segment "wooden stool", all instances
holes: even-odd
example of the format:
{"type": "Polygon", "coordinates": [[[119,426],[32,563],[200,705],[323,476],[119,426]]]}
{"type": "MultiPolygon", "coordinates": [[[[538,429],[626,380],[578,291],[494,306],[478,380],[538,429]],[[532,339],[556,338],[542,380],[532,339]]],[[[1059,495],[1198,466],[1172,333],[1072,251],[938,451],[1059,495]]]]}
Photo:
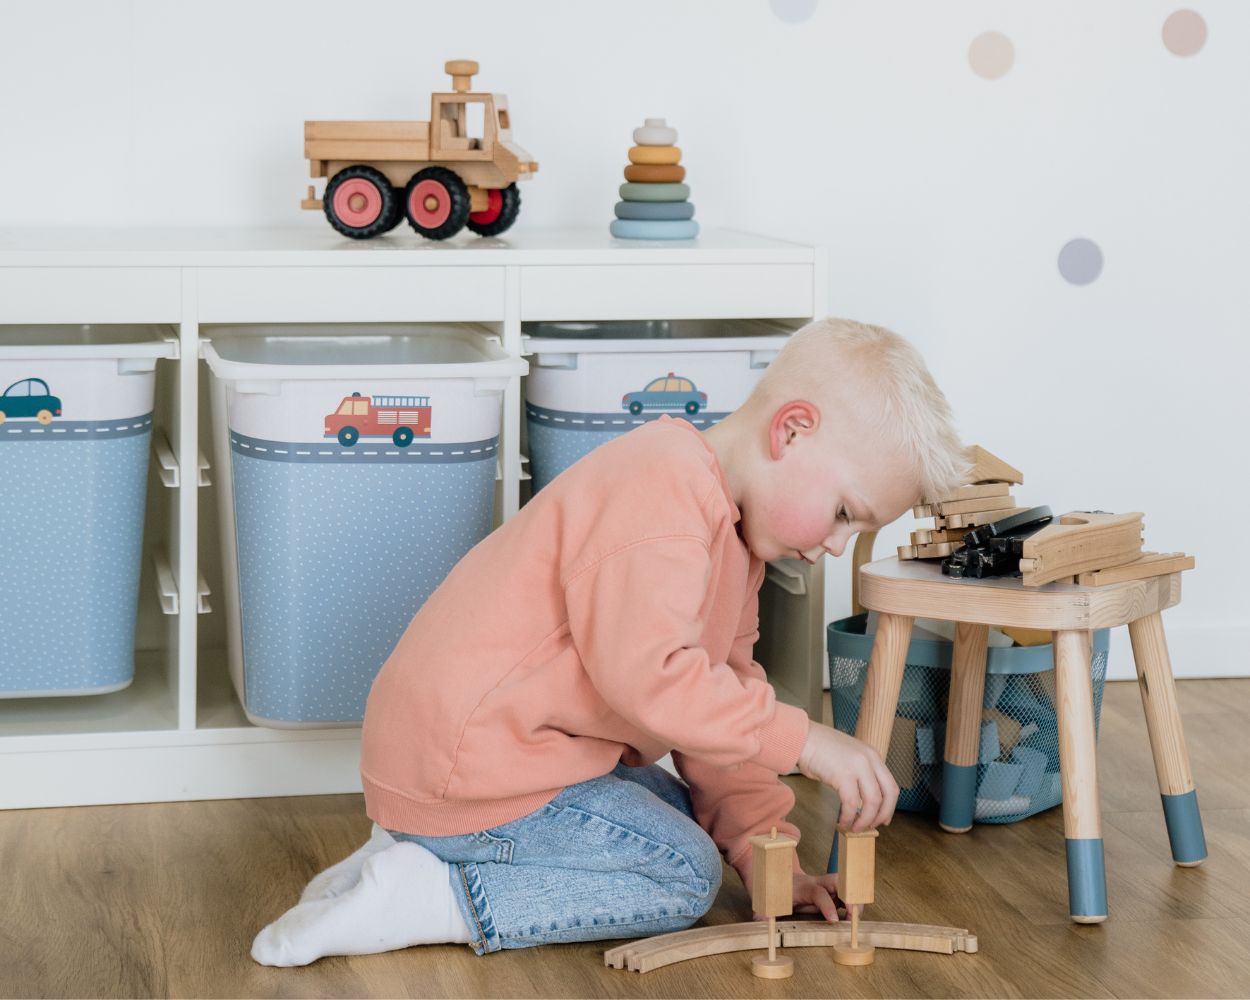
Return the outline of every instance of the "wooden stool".
{"type": "Polygon", "coordinates": [[[1056,703],[1071,918],[1077,923],[1100,923],[1107,917],[1105,870],[1095,755],[1096,748],[1091,669],[1091,631],[1128,624],[1173,858],[1181,866],[1199,865],[1206,856],[1206,845],[1185,743],[1160,612],[1180,602],[1181,573],[1094,587],[1057,582],[1029,589],[1015,578],[955,579],[942,575],[939,562],[890,558],[863,565],[856,577],[856,603],[879,614],[855,735],[887,757],[914,617],[956,621],[944,755],[942,827],[960,833],[972,827],[973,795],[948,794],[955,789],[975,790],[985,678],[987,636],[989,625],[1040,629],[1053,632],[1056,703]]]}

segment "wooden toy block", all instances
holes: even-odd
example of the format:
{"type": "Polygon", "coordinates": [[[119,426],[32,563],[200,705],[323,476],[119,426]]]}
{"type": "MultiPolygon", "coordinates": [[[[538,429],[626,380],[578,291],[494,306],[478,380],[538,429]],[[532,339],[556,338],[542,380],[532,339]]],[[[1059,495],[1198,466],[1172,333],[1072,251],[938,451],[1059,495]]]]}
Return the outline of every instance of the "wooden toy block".
{"type": "Polygon", "coordinates": [[[838,839],[838,873],[839,895],[846,903],[850,914],[851,930],[850,941],[834,945],[834,960],[837,964],[853,966],[871,964],[875,956],[874,945],[859,942],[859,923],[862,907],[875,900],[875,846],[878,833],[875,829],[859,833],[840,833],[838,839]]]}
{"type": "Polygon", "coordinates": [[[928,517],[946,517],[956,514],[974,513],[1003,510],[1016,507],[1015,497],[1009,495],[983,497],[960,500],[942,501],[937,503],[917,505],[913,509],[913,515],[919,518],[928,517]]]}
{"type": "Polygon", "coordinates": [[[1032,799],[1040,791],[1049,758],[1045,753],[1030,747],[1018,746],[1012,753],[1012,761],[1022,767],[1022,773],[1015,793],[1028,799],[1032,799]]]}
{"type": "Polygon", "coordinates": [[[1083,572],[1077,575],[1077,582],[1083,586],[1100,586],[1193,569],[1195,565],[1195,557],[1181,553],[1163,553],[1143,552],[1140,558],[1132,562],[1113,567],[1083,572]]]}
{"type": "Polygon", "coordinates": [[[936,760],[936,743],[934,730],[930,725],[917,728],[916,739],[917,759],[921,765],[933,765],[936,760]]]}
{"type": "Polygon", "coordinates": [[[914,560],[918,558],[918,547],[913,545],[906,545],[897,547],[898,557],[901,560],[914,560]]]}
{"type": "Polygon", "coordinates": [[[1025,586],[1036,586],[1091,570],[1117,566],[1134,561],[1141,556],[1143,516],[1140,512],[1113,514],[1102,512],[1073,512],[1063,516],[1024,541],[1020,566],[1025,586]]]}
{"type": "Polygon", "coordinates": [[[769,836],[756,836],[749,839],[753,851],[751,896],[754,913],[768,918],[768,957],[754,956],[752,960],[752,974],[760,978],[787,978],[793,974],[793,960],[787,956],[777,956],[776,917],[790,914],[793,910],[793,859],[797,841],[783,835],[779,836],[774,826],[769,836]]]}
{"type": "Polygon", "coordinates": [[[1053,634],[1047,630],[1020,627],[1016,626],[1003,626],[999,629],[1021,646],[1033,646],[1050,644],[1053,634]]]}
{"type": "Polygon", "coordinates": [[[983,712],[983,720],[995,722],[998,739],[999,749],[998,757],[1008,757],[1014,750],[1019,740],[1022,726],[1019,721],[997,709],[988,709],[983,712]]]}
{"type": "Polygon", "coordinates": [[[915,546],[916,558],[926,559],[943,558],[951,554],[962,546],[962,542],[942,542],[915,546]]]}
{"type": "Polygon", "coordinates": [[[1022,473],[1001,460],[978,445],[972,445],[967,448],[965,453],[971,467],[968,477],[969,481],[974,484],[989,481],[1022,485],[1024,481],[1022,473]]]}
{"type": "MultiPolygon", "coordinates": [[[[690,959],[764,948],[767,942],[768,930],[761,922],[751,922],[706,926],[628,942],[605,951],[604,962],[606,967],[644,973],[690,959]]],[[[874,947],[949,955],[960,953],[973,954],[978,951],[977,937],[966,929],[914,924],[863,921],[858,926],[861,942],[874,947]]],[[[785,947],[832,947],[849,942],[851,930],[845,921],[835,924],[811,920],[780,922],[777,928],[785,947]]]]}
{"type": "Polygon", "coordinates": [[[917,782],[916,767],[917,723],[913,718],[897,717],[892,728],[886,763],[901,789],[915,788],[917,782]]]}
{"type": "Polygon", "coordinates": [[[1010,492],[1011,484],[1007,482],[989,482],[964,485],[956,488],[947,495],[939,498],[925,499],[921,503],[944,502],[998,496],[1007,496],[1010,492]]]}
{"type": "Polygon", "coordinates": [[[911,533],[912,545],[933,544],[947,542],[962,543],[965,535],[972,528],[961,528],[957,529],[917,529],[911,533]]]}
{"type": "Polygon", "coordinates": [[[971,528],[993,523],[1004,518],[1017,515],[1029,509],[1024,507],[1013,507],[1005,509],[992,511],[973,512],[944,516],[937,516],[935,523],[935,528],[944,529],[971,528]]]}
{"type": "Polygon", "coordinates": [[[999,757],[1001,750],[997,722],[992,720],[981,722],[980,733],[978,762],[982,764],[988,764],[999,757]]]}
{"type": "Polygon", "coordinates": [[[1020,782],[1024,769],[1021,765],[996,761],[988,764],[977,790],[977,798],[1002,801],[1011,798],[1020,782]]]}

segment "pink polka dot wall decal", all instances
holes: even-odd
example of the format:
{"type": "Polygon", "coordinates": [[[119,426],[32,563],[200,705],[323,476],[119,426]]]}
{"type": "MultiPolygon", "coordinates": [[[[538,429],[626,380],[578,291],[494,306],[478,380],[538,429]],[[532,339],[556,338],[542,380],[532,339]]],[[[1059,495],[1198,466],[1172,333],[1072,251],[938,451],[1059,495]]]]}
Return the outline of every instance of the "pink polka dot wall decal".
{"type": "Polygon", "coordinates": [[[970,45],[968,53],[968,60],[973,71],[983,78],[992,80],[1002,77],[1011,69],[1014,62],[1014,48],[1012,42],[1004,35],[998,32],[990,31],[977,36],[970,45]]]}
{"type": "Polygon", "coordinates": [[[1194,55],[1204,47],[1207,37],[1207,25],[1201,15],[1192,10],[1182,9],[1174,12],[1165,21],[1162,30],[1163,41],[1166,48],[1175,55],[1184,57],[1194,55]]]}
{"type": "Polygon", "coordinates": [[[807,20],[814,13],[818,0],[770,0],[770,6],[773,14],[781,20],[792,23],[797,23],[807,20]]]}
{"type": "Polygon", "coordinates": [[[1094,241],[1084,238],[1076,238],[1064,245],[1059,254],[1058,268],[1062,277],[1073,285],[1086,285],[1099,278],[1103,265],[1103,255],[1101,249],[1094,241]]]}

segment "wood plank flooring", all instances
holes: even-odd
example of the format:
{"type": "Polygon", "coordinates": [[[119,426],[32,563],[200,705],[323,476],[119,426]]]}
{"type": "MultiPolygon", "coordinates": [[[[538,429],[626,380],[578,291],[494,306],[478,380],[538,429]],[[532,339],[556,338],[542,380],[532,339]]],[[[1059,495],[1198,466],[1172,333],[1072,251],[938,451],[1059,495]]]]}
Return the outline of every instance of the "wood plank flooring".
{"type": "MultiPolygon", "coordinates": [[[[900,814],[879,840],[877,899],[869,919],[967,926],[979,935],[980,954],[950,957],[882,951],[868,969],[840,969],[822,949],[795,950],[795,978],[773,983],[752,978],[745,954],[700,959],[642,975],[603,968],[601,944],[557,946],[476,958],[466,947],[426,947],[378,956],[326,959],[300,970],[260,968],[247,955],[255,932],[295,902],[309,877],[359,846],[370,830],[357,795],[13,811],[0,814],[0,995],[4,997],[588,997],[959,997],[1245,997],[1250,990],[1250,679],[1180,682],[1178,688],[1211,857],[1200,869],[1172,866],[1138,694],[1132,682],[1107,685],[1098,754],[1111,916],[1104,926],[1079,927],[1068,922],[1062,820],[1058,809],[1010,826],[978,826],[965,836],[944,835],[931,817],[900,814]]],[[[824,868],[835,798],[803,778],[792,778],[799,799],[794,818],[804,833],[799,856],[809,871],[824,868]]],[[[748,895],[729,871],[708,923],[744,920],[748,895]]]]}

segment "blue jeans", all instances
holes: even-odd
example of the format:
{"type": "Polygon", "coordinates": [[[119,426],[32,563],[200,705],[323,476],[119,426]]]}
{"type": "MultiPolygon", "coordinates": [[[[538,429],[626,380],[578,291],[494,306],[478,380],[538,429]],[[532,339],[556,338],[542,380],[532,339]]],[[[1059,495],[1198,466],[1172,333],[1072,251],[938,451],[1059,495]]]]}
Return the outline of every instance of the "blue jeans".
{"type": "Polygon", "coordinates": [[[478,954],[543,944],[653,935],[688,928],[712,906],[721,881],[721,856],[708,835],[694,820],[687,788],[660,767],[631,768],[619,765],[612,773],[564,788],[550,803],[520,819],[476,833],[438,837],[391,832],[396,839],[417,842],[449,864],[451,882],[478,954]]]}

